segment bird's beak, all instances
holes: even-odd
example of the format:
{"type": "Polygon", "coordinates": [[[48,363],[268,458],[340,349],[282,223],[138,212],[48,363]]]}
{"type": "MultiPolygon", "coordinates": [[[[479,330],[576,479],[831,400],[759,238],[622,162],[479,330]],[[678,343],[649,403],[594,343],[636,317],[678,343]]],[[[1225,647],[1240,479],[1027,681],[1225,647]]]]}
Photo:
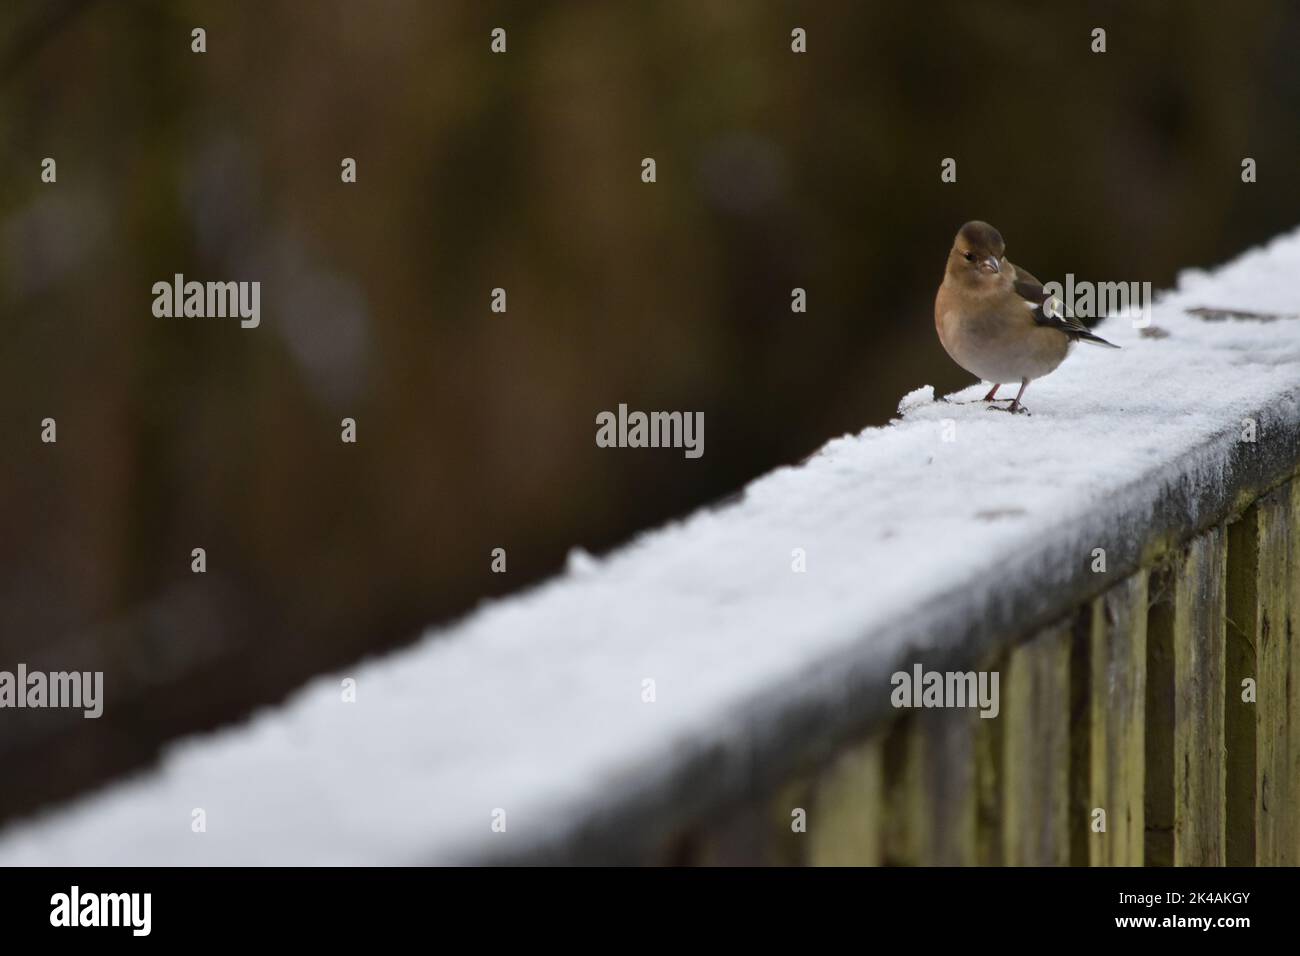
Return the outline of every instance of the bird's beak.
{"type": "Polygon", "coordinates": [[[980,265],[987,267],[987,271],[995,274],[1000,273],[1000,265],[997,258],[992,256],[985,259],[980,265]]]}

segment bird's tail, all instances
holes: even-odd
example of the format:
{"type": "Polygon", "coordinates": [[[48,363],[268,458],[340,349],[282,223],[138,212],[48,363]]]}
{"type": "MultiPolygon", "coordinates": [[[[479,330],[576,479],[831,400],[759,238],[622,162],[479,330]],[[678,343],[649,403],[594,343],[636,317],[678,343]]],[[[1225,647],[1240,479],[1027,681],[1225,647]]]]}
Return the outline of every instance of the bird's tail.
{"type": "Polygon", "coordinates": [[[1071,328],[1069,331],[1071,338],[1091,344],[1111,348],[1118,349],[1121,347],[1110,342],[1086,329],[1077,330],[1071,328]]]}

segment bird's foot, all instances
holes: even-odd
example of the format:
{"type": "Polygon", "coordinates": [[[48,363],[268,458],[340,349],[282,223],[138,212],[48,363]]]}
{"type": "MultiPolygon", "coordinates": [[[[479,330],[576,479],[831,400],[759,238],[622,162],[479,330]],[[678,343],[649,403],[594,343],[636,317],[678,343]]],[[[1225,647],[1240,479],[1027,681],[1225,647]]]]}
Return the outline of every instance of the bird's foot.
{"type": "Polygon", "coordinates": [[[1027,408],[1015,400],[1011,400],[1011,405],[1005,408],[1001,408],[993,404],[987,405],[986,410],[997,411],[1004,411],[1013,414],[1023,414],[1027,415],[1031,414],[1027,408]]]}

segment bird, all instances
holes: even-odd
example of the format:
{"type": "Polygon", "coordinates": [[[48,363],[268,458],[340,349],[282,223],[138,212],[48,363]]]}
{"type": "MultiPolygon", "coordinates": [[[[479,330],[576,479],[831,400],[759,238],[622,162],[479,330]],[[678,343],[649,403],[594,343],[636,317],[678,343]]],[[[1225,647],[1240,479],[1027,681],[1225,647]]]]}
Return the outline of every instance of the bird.
{"type": "Polygon", "coordinates": [[[1120,347],[1096,335],[1066,312],[1061,301],[1045,291],[1038,278],[1007,260],[1003,235],[989,223],[977,220],[965,223],[955,236],[935,302],[935,323],[941,345],[959,366],[993,385],[983,401],[997,403],[996,393],[1002,384],[1018,382],[1021,388],[1006,410],[1012,413],[1029,413],[1021,401],[1030,382],[1057,369],[1076,341],[1112,348],[1120,347]]]}

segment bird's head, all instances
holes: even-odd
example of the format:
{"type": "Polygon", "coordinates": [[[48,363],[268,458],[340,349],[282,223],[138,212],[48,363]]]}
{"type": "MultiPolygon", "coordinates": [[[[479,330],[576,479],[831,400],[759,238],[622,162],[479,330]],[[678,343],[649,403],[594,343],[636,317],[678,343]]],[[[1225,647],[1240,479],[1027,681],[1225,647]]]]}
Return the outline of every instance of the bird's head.
{"type": "Polygon", "coordinates": [[[948,259],[947,270],[948,274],[963,281],[990,284],[998,282],[1006,264],[1004,240],[996,228],[983,221],[972,221],[965,224],[958,232],[948,259]]]}

